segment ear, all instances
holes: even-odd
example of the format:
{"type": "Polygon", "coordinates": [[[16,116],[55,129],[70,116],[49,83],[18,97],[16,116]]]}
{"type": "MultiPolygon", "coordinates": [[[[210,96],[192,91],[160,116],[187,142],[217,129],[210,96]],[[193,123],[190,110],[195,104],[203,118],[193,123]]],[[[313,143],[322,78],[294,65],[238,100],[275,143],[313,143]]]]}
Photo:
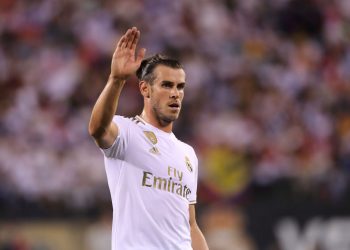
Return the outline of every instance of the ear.
{"type": "Polygon", "coordinates": [[[140,81],[139,86],[141,94],[146,98],[150,98],[150,86],[147,82],[143,81],[140,81]]]}

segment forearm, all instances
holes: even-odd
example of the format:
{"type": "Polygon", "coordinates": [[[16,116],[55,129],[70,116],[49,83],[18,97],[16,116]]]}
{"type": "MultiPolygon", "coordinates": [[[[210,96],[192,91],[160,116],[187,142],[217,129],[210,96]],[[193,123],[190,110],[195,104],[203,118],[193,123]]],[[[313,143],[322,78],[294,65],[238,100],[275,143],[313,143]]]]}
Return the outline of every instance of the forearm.
{"type": "Polygon", "coordinates": [[[114,77],[110,76],[105,87],[100,95],[93,108],[92,113],[90,120],[89,127],[89,133],[94,137],[98,137],[102,135],[107,129],[109,127],[116,112],[118,104],[120,94],[125,83],[125,80],[121,80],[114,77]]]}
{"type": "Polygon", "coordinates": [[[192,246],[193,250],[209,250],[209,249],[203,234],[202,233],[197,224],[191,227],[191,232],[192,246]]]}

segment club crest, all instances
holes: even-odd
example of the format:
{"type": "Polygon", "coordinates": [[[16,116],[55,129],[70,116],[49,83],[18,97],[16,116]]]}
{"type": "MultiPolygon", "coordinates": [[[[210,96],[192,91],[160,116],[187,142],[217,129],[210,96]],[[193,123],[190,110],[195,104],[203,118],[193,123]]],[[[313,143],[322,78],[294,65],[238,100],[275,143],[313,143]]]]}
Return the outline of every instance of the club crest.
{"type": "Polygon", "coordinates": [[[151,140],[151,143],[155,145],[155,143],[156,145],[158,141],[156,135],[151,131],[143,131],[146,136],[149,140],[150,142],[151,140]]]}
{"type": "Polygon", "coordinates": [[[190,160],[186,155],[185,157],[185,161],[187,168],[190,172],[193,172],[192,164],[191,164],[190,160]]]}

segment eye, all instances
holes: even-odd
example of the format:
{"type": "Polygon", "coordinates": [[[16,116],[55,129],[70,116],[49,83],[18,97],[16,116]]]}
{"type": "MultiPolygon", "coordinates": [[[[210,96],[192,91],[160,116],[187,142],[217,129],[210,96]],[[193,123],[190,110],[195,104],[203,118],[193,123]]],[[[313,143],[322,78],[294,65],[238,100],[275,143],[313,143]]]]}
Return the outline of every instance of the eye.
{"type": "Polygon", "coordinates": [[[162,83],[162,87],[168,88],[172,88],[173,87],[173,83],[172,82],[168,82],[166,81],[162,83]]]}
{"type": "Polygon", "coordinates": [[[185,83],[181,83],[177,85],[178,90],[183,90],[185,87],[185,83]]]}

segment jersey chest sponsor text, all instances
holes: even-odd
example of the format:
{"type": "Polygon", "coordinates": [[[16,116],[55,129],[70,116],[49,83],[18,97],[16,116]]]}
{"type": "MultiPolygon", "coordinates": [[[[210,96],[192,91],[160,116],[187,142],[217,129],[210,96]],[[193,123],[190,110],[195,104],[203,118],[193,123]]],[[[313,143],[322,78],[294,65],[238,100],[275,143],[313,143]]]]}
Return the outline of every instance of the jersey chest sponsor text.
{"type": "Polygon", "coordinates": [[[152,188],[171,193],[182,197],[188,200],[189,200],[189,195],[190,195],[192,191],[191,190],[187,185],[183,183],[183,172],[178,170],[177,169],[170,166],[168,166],[168,177],[160,177],[156,176],[152,173],[151,172],[143,171],[143,173],[141,185],[144,187],[152,188]]]}
{"type": "Polygon", "coordinates": [[[189,200],[192,192],[193,177],[193,169],[190,160],[185,151],[180,143],[165,138],[149,130],[141,129],[138,132],[134,134],[133,146],[134,152],[138,156],[130,159],[134,165],[142,169],[142,177],[140,181],[142,187],[154,189],[170,193],[189,200]]]}

